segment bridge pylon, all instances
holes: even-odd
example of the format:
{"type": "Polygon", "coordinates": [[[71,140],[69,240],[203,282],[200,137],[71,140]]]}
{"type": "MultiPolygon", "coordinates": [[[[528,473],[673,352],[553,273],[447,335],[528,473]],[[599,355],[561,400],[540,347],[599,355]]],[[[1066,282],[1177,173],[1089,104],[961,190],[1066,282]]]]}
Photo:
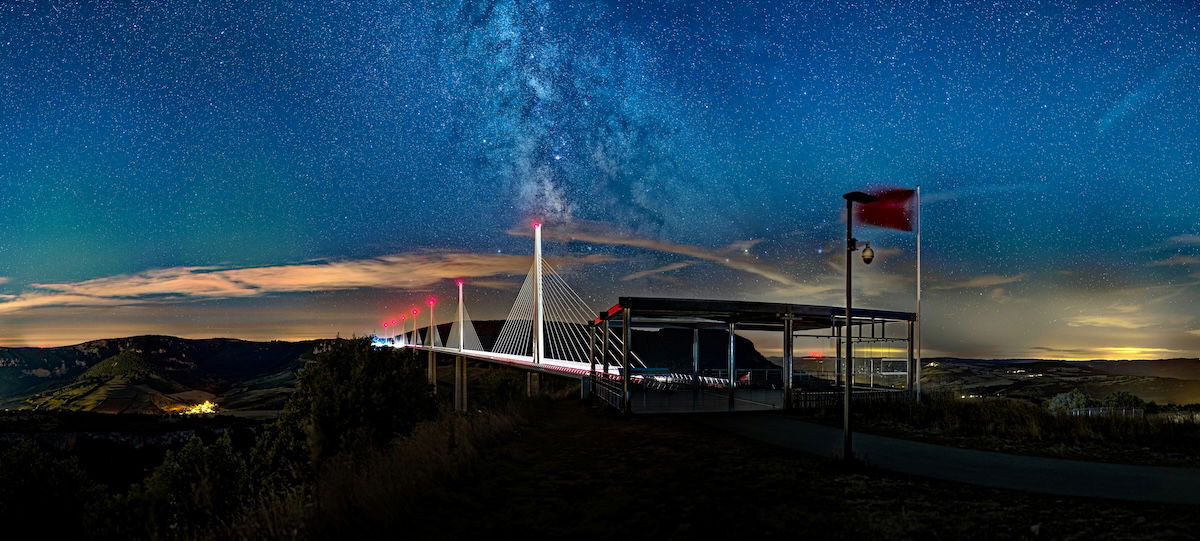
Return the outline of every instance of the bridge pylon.
{"type": "Polygon", "coordinates": [[[534,275],[533,290],[532,355],[534,364],[541,364],[545,357],[544,352],[544,335],[543,280],[541,230],[542,224],[536,220],[533,224],[534,232],[534,258],[533,271],[534,275]]]}

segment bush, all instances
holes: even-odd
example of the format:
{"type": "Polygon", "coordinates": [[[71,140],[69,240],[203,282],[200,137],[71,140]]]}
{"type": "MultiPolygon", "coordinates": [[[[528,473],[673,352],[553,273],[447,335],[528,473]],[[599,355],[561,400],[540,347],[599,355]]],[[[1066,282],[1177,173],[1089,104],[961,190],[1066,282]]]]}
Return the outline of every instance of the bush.
{"type": "Polygon", "coordinates": [[[194,436],[178,451],[169,452],[162,463],[139,485],[132,488],[129,494],[116,500],[112,514],[122,519],[122,523],[110,525],[109,536],[116,537],[189,539],[209,530],[246,503],[249,486],[245,463],[234,449],[227,432],[207,446],[199,437],[194,436]]]}
{"type": "Polygon", "coordinates": [[[437,414],[437,404],[424,372],[424,364],[418,362],[414,351],[372,347],[369,337],[338,341],[300,374],[298,388],[285,405],[280,417],[258,441],[252,453],[252,473],[257,481],[267,489],[295,483],[312,476],[326,460],[341,453],[356,454],[385,444],[397,436],[407,435],[418,422],[432,418],[437,414]]]}
{"type": "Polygon", "coordinates": [[[55,540],[89,535],[85,527],[86,518],[104,499],[104,489],[87,477],[75,457],[59,458],[43,450],[33,441],[25,440],[0,453],[0,522],[6,530],[20,532],[25,525],[35,529],[40,537],[55,540]]]}
{"type": "Polygon", "coordinates": [[[525,372],[500,368],[492,368],[486,370],[479,378],[471,392],[471,401],[482,409],[504,409],[521,400],[525,397],[527,381],[527,376],[525,372]]]}

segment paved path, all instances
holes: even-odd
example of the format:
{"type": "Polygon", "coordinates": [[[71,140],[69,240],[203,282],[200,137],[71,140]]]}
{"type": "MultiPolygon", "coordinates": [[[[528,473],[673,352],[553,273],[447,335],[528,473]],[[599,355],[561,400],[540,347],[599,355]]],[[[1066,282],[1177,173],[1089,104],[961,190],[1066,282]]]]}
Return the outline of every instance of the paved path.
{"type": "MultiPolygon", "coordinates": [[[[914,475],[994,487],[1059,495],[1179,504],[1200,504],[1200,469],[1113,464],[1017,455],[950,447],[859,433],[854,433],[855,453],[871,467],[914,475]]],[[[743,414],[739,415],[698,415],[693,418],[699,422],[747,437],[813,454],[829,457],[841,457],[841,430],[775,414],[743,414]]]]}

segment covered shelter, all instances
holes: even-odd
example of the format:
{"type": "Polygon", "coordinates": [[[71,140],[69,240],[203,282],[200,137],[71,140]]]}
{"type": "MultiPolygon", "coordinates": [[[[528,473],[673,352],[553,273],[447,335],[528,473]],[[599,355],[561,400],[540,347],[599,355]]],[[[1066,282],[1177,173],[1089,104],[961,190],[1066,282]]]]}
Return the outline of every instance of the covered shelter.
{"type": "Polygon", "coordinates": [[[644,297],[620,297],[617,305],[599,314],[589,326],[591,331],[589,393],[628,413],[765,410],[838,403],[842,386],[850,383],[856,399],[912,391],[914,382],[913,313],[908,312],[855,308],[852,321],[846,322],[844,307],[770,302],[644,297]],[[692,331],[691,366],[680,366],[678,359],[657,358],[646,348],[640,348],[634,330],[684,329],[692,331]],[[768,339],[771,333],[780,337],[782,357],[776,368],[746,368],[738,366],[738,332],[768,339]],[[701,367],[701,333],[723,332],[724,367],[701,367]],[[796,369],[798,364],[826,365],[824,351],[795,358],[796,340],[822,342],[834,355],[833,370],[796,369]],[[610,356],[597,353],[608,351],[610,331],[621,336],[616,356],[621,377],[613,377],[607,365],[610,356]],[[848,334],[855,344],[854,374],[845,374],[841,343],[848,334]],[[633,366],[634,349],[645,368],[633,366]]]}

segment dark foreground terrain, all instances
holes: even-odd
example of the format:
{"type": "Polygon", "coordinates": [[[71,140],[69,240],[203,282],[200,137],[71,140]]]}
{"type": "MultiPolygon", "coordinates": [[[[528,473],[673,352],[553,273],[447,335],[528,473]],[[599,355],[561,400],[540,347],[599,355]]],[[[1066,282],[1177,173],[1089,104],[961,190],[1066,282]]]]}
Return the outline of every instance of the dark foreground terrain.
{"type": "Polygon", "coordinates": [[[1200,514],[1189,508],[1043,496],[906,477],[870,470],[844,467],[838,462],[801,455],[717,431],[679,416],[621,419],[590,410],[577,401],[559,401],[536,416],[517,433],[479,451],[479,460],[466,476],[437,485],[424,501],[426,518],[413,526],[423,535],[465,538],[487,531],[492,535],[518,534],[530,538],[559,537],[669,538],[728,537],[883,539],[1132,539],[1192,539],[1200,529],[1200,514]]]}

